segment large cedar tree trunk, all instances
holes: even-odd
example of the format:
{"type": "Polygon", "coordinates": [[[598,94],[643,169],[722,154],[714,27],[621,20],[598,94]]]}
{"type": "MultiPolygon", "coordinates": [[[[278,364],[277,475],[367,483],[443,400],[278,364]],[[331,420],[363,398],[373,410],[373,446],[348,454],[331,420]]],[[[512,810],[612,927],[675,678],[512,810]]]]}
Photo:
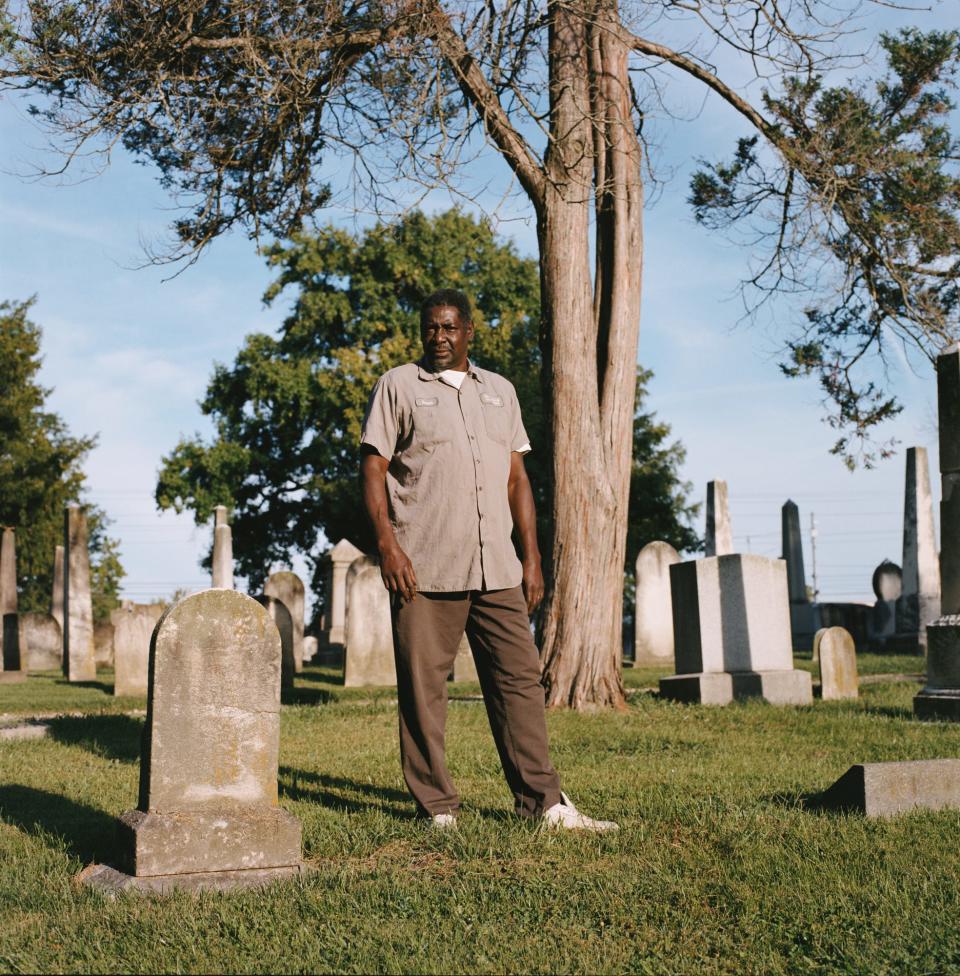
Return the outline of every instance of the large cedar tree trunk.
{"type": "Polygon", "coordinates": [[[622,707],[624,696],[621,674],[623,569],[625,554],[641,286],[642,228],[641,152],[632,117],[626,48],[617,36],[618,14],[609,0],[577,7],[552,3],[549,41],[552,140],[546,160],[546,192],[538,217],[542,295],[545,382],[550,391],[553,447],[553,585],[547,601],[541,653],[549,706],[622,707]],[[591,278],[589,236],[595,232],[596,274],[591,278]]]}

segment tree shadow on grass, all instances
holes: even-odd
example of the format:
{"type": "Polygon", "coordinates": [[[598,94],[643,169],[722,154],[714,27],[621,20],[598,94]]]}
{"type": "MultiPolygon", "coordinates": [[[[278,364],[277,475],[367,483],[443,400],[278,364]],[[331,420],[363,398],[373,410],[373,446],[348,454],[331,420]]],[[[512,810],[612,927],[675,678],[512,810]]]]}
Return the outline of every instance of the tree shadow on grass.
{"type": "Polygon", "coordinates": [[[297,678],[302,680],[327,685],[333,687],[344,687],[343,673],[332,674],[328,671],[322,671],[312,670],[307,664],[297,678]]]}
{"type": "Polygon", "coordinates": [[[55,793],[19,784],[0,785],[0,815],[4,820],[30,835],[52,834],[62,838],[69,853],[85,863],[107,861],[113,856],[116,846],[117,820],[102,811],[55,793]]]}
{"type": "Polygon", "coordinates": [[[141,751],[141,741],[144,722],[140,719],[125,715],[101,715],[97,716],[63,716],[49,721],[51,737],[62,744],[79,746],[96,755],[125,762],[139,761],[141,751]]]}
{"type": "Polygon", "coordinates": [[[332,809],[354,812],[380,811],[397,819],[409,820],[415,816],[409,794],[391,788],[340,777],[325,775],[288,766],[280,766],[279,795],[290,799],[310,802],[332,809]],[[370,799],[361,799],[348,794],[359,794],[370,799]]]}

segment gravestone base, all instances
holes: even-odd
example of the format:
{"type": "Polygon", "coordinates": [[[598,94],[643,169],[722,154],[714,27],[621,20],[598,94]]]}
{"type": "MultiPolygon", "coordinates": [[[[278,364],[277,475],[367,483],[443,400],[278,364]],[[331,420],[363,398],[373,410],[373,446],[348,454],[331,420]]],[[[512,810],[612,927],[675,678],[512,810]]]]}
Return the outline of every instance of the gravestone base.
{"type": "Polygon", "coordinates": [[[797,670],[779,670],[773,671],[739,672],[704,672],[693,674],[679,674],[659,679],[660,696],[677,701],[713,705],[725,705],[737,700],[758,697],[774,705],[806,705],[812,703],[812,679],[808,672],[797,670]]]}
{"type": "Polygon", "coordinates": [[[927,678],[925,687],[913,698],[914,713],[917,718],[939,720],[960,721],[960,615],[944,616],[927,627],[927,678]]]}
{"type": "Polygon", "coordinates": [[[960,809],[960,760],[953,759],[873,763],[854,765],[817,799],[815,805],[820,808],[855,811],[870,817],[886,817],[916,810],[960,809]]]}
{"type": "Polygon", "coordinates": [[[223,891],[238,888],[260,887],[276,882],[306,876],[309,870],[306,864],[299,863],[295,865],[272,868],[229,871],[189,873],[163,876],[141,877],[130,875],[106,865],[91,864],[78,874],[77,879],[80,883],[99,889],[110,897],[121,893],[166,895],[175,891],[192,890],[210,890],[223,891]]]}
{"type": "Polygon", "coordinates": [[[222,811],[210,810],[164,814],[134,810],[124,813],[119,820],[120,863],[138,878],[187,874],[230,872],[296,867],[300,862],[301,824],[295,816],[278,807],[251,809],[248,813],[233,807],[222,811]]]}
{"type": "Polygon", "coordinates": [[[18,670],[6,670],[0,671],[0,684],[6,684],[21,683],[26,680],[26,672],[22,669],[18,670]]]}

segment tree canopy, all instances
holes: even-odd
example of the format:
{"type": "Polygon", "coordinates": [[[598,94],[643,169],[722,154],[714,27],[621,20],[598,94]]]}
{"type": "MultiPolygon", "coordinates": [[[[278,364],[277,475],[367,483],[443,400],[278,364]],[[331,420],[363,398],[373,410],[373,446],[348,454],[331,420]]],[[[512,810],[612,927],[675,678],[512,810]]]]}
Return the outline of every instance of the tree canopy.
{"type": "MultiPolygon", "coordinates": [[[[251,334],[231,366],[217,365],[201,407],[216,425],[216,436],[208,443],[198,436],[182,440],[163,461],[156,492],[159,507],[192,510],[198,525],[208,520],[219,503],[233,508],[234,550],[238,571],[257,586],[273,563],[286,563],[294,550],[309,556],[314,568],[314,587],[319,593],[318,531],[332,543],[344,535],[363,548],[373,549],[357,486],[359,432],[367,398],[379,374],[393,366],[420,358],[419,305],[430,292],[441,286],[462,288],[475,301],[476,334],[470,356],[477,364],[504,374],[515,384],[534,451],[526,459],[538,506],[541,542],[549,554],[550,522],[549,489],[551,466],[540,379],[538,275],[536,261],[519,256],[511,244],[497,238],[488,222],[454,210],[430,217],[416,211],[397,223],[380,224],[356,236],[332,227],[267,248],[267,262],[279,272],[264,298],[270,303],[292,290],[293,307],[278,336],[251,334]]],[[[670,428],[648,413],[638,412],[634,426],[635,453],[630,506],[628,560],[647,542],[661,537],[681,549],[694,550],[700,542],[688,523],[697,508],[686,499],[689,487],[678,479],[684,449],[669,440],[670,428]]],[[[651,374],[640,370],[637,379],[640,403],[651,374]]]]}
{"type": "MultiPolygon", "coordinates": [[[[16,529],[18,596],[20,611],[48,612],[51,604],[55,547],[63,543],[64,507],[69,503],[82,503],[85,477],[81,466],[97,438],[71,436],[62,418],[45,408],[50,391],[39,384],[41,329],[28,318],[31,301],[0,303],[0,524],[16,529]]],[[[107,515],[95,505],[85,504],[88,520],[92,591],[95,619],[104,620],[118,603],[119,585],[124,573],[118,554],[118,542],[107,535],[107,515]]]]}

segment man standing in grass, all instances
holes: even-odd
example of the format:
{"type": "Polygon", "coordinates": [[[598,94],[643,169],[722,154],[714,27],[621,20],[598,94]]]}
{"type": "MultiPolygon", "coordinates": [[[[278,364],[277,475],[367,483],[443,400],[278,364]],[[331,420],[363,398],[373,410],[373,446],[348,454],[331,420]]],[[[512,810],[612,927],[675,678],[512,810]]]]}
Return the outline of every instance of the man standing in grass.
{"type": "Polygon", "coordinates": [[[446,683],[465,630],[475,659],[491,728],[518,814],[563,828],[601,831],[617,829],[613,822],[593,820],[578,811],[562,791],[548,754],[544,698],[537,653],[527,620],[544,593],[533,497],[522,457],[530,449],[513,386],[503,377],[470,364],[467,353],[474,333],[470,300],[460,291],[444,288],[428,297],[421,308],[422,360],[392,369],[380,378],[371,394],[361,436],[361,474],[365,507],[375,531],[383,581],[390,592],[398,688],[401,756],[405,780],[422,814],[439,827],[454,827],[460,802],[445,763],[446,683]],[[510,539],[515,525],[523,552],[521,563],[510,539]]]}

